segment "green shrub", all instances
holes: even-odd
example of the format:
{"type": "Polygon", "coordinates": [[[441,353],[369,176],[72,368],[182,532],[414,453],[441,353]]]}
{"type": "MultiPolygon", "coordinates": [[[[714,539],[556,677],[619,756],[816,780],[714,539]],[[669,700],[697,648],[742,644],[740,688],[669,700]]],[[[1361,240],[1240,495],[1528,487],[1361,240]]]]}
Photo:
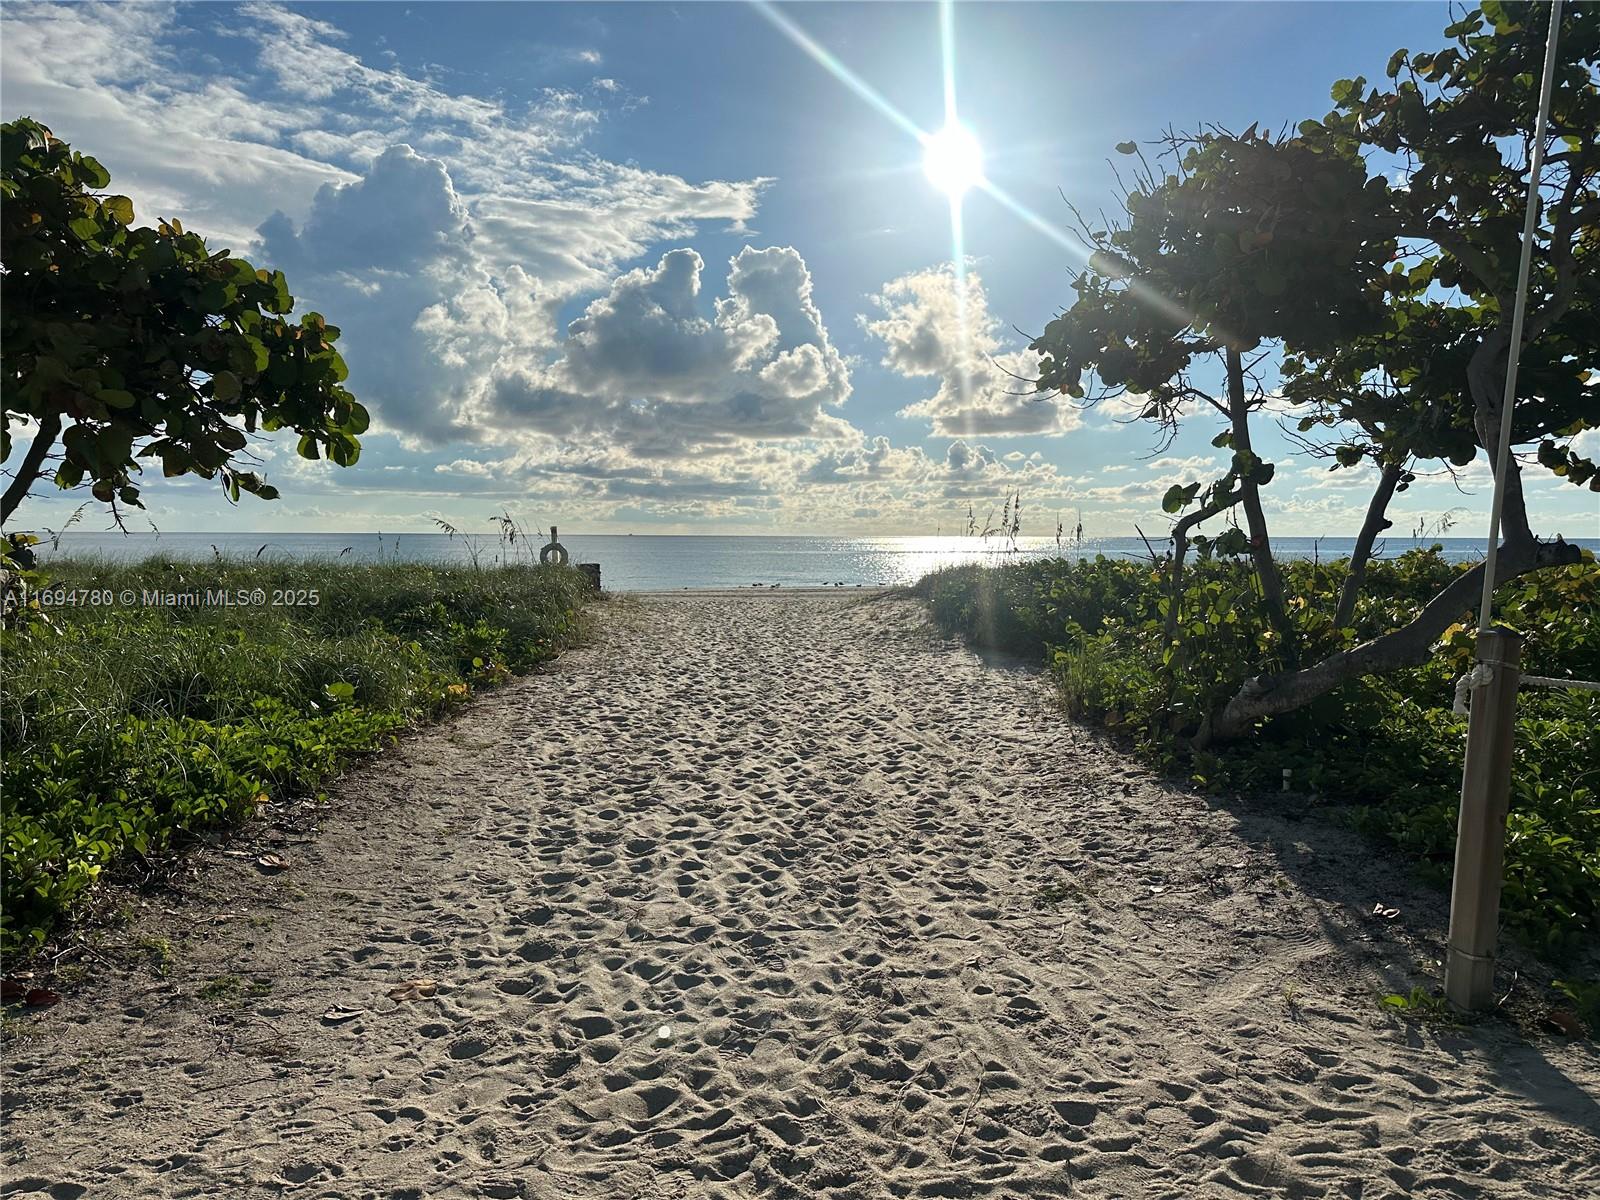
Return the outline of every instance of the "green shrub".
{"type": "Polygon", "coordinates": [[[483,570],[408,565],[174,563],[152,560],[141,563],[51,562],[56,588],[121,593],[216,591],[317,594],[317,603],[239,607],[40,604],[38,618],[2,633],[7,679],[0,705],[3,746],[3,949],[9,954],[35,947],[104,871],[127,856],[154,857],[196,829],[249,816],[266,799],[313,792],[355,755],[377,749],[408,723],[438,712],[452,699],[546,660],[578,633],[586,582],[574,571],[525,565],[483,570]]]}

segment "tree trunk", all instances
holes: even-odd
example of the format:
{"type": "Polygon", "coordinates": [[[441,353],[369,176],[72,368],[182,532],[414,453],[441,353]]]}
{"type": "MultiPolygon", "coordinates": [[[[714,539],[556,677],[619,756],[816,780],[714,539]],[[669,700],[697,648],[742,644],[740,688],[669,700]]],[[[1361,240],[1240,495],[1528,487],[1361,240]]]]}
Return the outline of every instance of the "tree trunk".
{"type": "Polygon", "coordinates": [[[1174,547],[1173,559],[1169,572],[1169,606],[1165,624],[1165,640],[1168,645],[1176,638],[1180,619],[1181,583],[1188,544],[1188,533],[1191,528],[1239,502],[1242,493],[1234,490],[1182,518],[1175,524],[1171,535],[1174,547]]]}
{"type": "Polygon", "coordinates": [[[1386,510],[1405,468],[1397,464],[1385,464],[1350,559],[1348,573],[1344,582],[1334,618],[1335,630],[1349,627],[1377,536],[1393,524],[1386,517],[1386,510]]]}
{"type": "MultiPolygon", "coordinates": [[[[1480,445],[1487,451],[1491,473],[1495,470],[1499,441],[1506,365],[1504,359],[1510,340],[1508,327],[1497,329],[1482,339],[1469,361],[1467,372],[1470,393],[1474,402],[1474,426],[1480,445]]],[[[1527,518],[1519,464],[1514,455],[1508,455],[1502,512],[1502,531],[1506,542],[1532,539],[1532,532],[1527,518]]]]}
{"type": "Polygon", "coordinates": [[[52,413],[40,419],[39,428],[16,473],[0,501],[0,525],[9,520],[39,476],[41,466],[60,434],[61,424],[59,415],[52,413]]]}
{"type": "MultiPolygon", "coordinates": [[[[1287,612],[1281,579],[1272,553],[1268,531],[1261,505],[1258,486],[1250,477],[1250,472],[1242,472],[1240,480],[1241,500],[1246,516],[1255,571],[1262,588],[1263,600],[1269,622],[1279,634],[1287,662],[1293,664],[1296,659],[1296,634],[1287,612]]],[[[1226,351],[1227,383],[1234,452],[1253,455],[1248,420],[1248,414],[1242,358],[1237,348],[1229,347],[1226,351]]]]}
{"type": "MultiPolygon", "coordinates": [[[[1250,680],[1197,738],[1197,748],[1213,740],[1226,740],[1245,734],[1257,720],[1296,709],[1347,681],[1363,675],[1384,673],[1425,661],[1435,640],[1464,613],[1470,612],[1481,591],[1485,564],[1480,564],[1449,582],[1408,625],[1328,658],[1307,669],[1250,680]]],[[[1497,559],[1496,585],[1536,570],[1581,562],[1581,549],[1562,541],[1547,543],[1529,539],[1506,543],[1497,559]]]]}

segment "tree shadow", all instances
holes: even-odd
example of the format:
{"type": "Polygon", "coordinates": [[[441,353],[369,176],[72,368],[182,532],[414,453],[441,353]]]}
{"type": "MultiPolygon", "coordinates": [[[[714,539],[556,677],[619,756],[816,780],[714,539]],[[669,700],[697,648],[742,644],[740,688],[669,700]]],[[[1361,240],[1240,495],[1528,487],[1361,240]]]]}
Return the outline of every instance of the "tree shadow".
{"type": "MultiPolygon", "coordinates": [[[[1371,981],[1373,1016],[1380,1012],[1384,994],[1410,995],[1417,986],[1431,994],[1441,982],[1449,919],[1449,883],[1426,877],[1422,868],[1393,847],[1349,823],[1358,806],[1326,803],[1298,793],[1212,794],[1140,760],[1126,739],[1071,720],[1056,704],[1055,715],[1085,749],[1110,755],[1127,765],[1121,776],[1189,797],[1228,819],[1227,831],[1245,843],[1253,872],[1280,872],[1308,903],[1297,909],[1312,915],[1318,932],[1356,977],[1371,981]]],[[[1600,1045],[1550,1037],[1539,1030],[1553,976],[1592,978],[1600,976],[1600,953],[1592,946],[1560,970],[1503,934],[1499,950],[1497,994],[1503,997],[1501,1008],[1484,1016],[1434,1022],[1395,1013],[1412,1048],[1428,1046],[1459,1061],[1473,1059],[1498,1087],[1579,1128],[1600,1129],[1600,1096],[1568,1074],[1574,1055],[1585,1065],[1600,1063],[1600,1045]]],[[[1001,656],[1002,669],[1044,674],[1037,662],[1017,664],[1016,656],[1001,656]]],[[[1205,855],[1197,847],[1196,868],[1205,855]]]]}

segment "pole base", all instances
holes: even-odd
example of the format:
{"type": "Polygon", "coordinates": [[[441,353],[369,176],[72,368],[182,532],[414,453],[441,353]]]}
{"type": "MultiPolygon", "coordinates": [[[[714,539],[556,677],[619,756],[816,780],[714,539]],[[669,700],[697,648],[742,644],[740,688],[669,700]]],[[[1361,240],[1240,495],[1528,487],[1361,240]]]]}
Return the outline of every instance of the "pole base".
{"type": "Polygon", "coordinates": [[[1492,1006],[1494,999],[1494,982],[1496,963],[1495,957],[1471,955],[1452,946],[1447,949],[1444,990],[1446,998],[1453,1007],[1464,1012],[1480,1012],[1492,1006]]]}

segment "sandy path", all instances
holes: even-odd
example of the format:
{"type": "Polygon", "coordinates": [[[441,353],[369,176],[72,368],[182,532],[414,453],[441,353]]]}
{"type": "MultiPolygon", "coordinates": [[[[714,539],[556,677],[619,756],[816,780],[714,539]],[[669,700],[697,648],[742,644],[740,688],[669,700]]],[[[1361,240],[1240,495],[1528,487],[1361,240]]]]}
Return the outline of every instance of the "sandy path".
{"type": "Polygon", "coordinates": [[[1382,1015],[1374,994],[1408,985],[1438,929],[1439,903],[1340,833],[1252,809],[1220,809],[1164,786],[1044,708],[1038,681],[937,639],[903,599],[672,597],[613,607],[602,639],[362,770],[317,838],[286,847],[294,868],[273,880],[212,852],[178,917],[171,972],[113,978],[41,1017],[33,1036],[10,1043],[7,1195],[406,1197],[1350,1197],[1592,1196],[1600,1192],[1600,1070],[1590,1049],[1522,1038],[1502,1024],[1436,1032],[1382,1015]],[[387,989],[417,975],[442,981],[436,997],[397,1003],[387,989]],[[264,994],[201,999],[205,983],[230,974],[264,994]],[[1377,899],[1404,909],[1397,923],[1366,916],[1377,899]],[[337,1003],[363,1010],[345,1024],[321,1019],[337,1003]]]}

